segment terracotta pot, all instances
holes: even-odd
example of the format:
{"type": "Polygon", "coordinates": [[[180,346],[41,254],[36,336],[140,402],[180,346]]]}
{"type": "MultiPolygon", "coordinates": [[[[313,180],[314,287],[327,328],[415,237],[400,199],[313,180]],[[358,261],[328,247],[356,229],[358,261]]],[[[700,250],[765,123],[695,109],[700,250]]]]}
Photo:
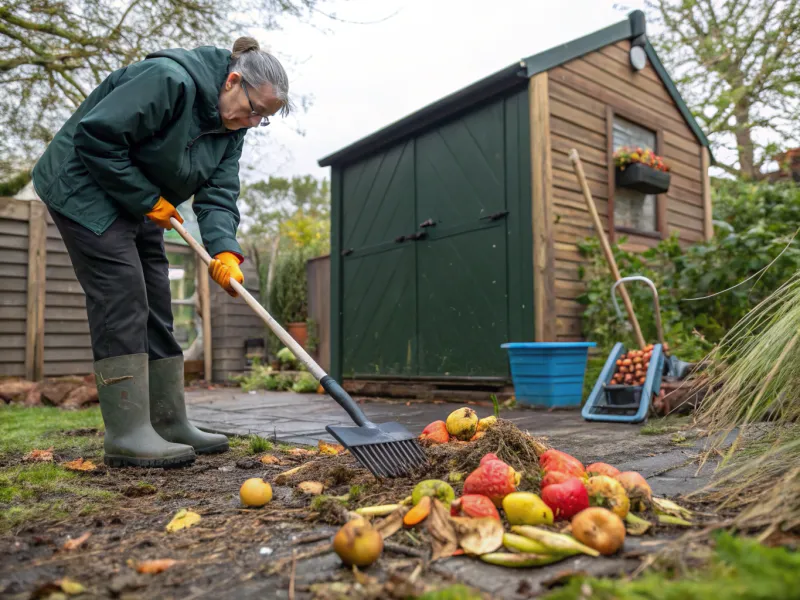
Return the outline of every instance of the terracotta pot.
{"type": "Polygon", "coordinates": [[[297,322],[295,323],[289,323],[286,328],[288,333],[304,348],[306,347],[308,335],[307,322],[297,322]]]}

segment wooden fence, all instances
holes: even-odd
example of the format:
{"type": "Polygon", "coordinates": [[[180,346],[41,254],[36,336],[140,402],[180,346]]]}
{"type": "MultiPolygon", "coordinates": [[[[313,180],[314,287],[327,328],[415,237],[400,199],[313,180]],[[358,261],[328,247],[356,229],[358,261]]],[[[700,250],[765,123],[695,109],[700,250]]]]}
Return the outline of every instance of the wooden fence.
{"type": "MultiPolygon", "coordinates": [[[[91,374],[93,361],[84,294],[75,276],[71,262],[60,235],[45,206],[38,200],[23,200],[0,197],[0,376],[17,376],[32,380],[64,375],[91,374]]],[[[264,323],[239,299],[233,299],[215,284],[209,288],[206,269],[197,267],[201,311],[203,295],[208,294],[209,298],[204,338],[205,357],[212,357],[206,364],[214,381],[223,381],[245,370],[245,339],[264,335],[264,323]]],[[[258,290],[258,279],[255,271],[247,261],[243,266],[246,287],[255,295],[258,290]]],[[[186,255],[192,252],[187,246],[167,243],[168,252],[186,255]]]]}
{"type": "Polygon", "coordinates": [[[330,259],[329,254],[306,261],[306,266],[308,297],[308,315],[315,325],[313,333],[315,338],[316,346],[312,355],[326,371],[330,369],[330,259]]]}

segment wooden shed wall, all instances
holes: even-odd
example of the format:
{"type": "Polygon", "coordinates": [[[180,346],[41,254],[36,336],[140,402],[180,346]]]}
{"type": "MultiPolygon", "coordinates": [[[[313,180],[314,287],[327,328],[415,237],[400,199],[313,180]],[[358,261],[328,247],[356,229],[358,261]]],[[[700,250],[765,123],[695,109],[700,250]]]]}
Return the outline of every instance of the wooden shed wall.
{"type": "Polygon", "coordinates": [[[658,132],[658,151],[671,167],[671,184],[668,193],[657,196],[661,237],[649,237],[607,228],[607,232],[612,240],[624,234],[629,240],[626,248],[637,251],[656,245],[661,238],[677,232],[683,244],[704,240],[706,212],[703,195],[702,147],[686,123],[655,70],[649,63],[642,71],[633,72],[628,59],[629,41],[623,41],[551,69],[548,73],[552,157],[556,312],[557,316],[556,333],[558,341],[581,340],[581,314],[584,308],[574,300],[586,289],[578,274],[581,259],[576,242],[595,235],[589,214],[567,153],[572,147],[578,150],[599,215],[608,225],[610,208],[609,197],[613,200],[613,163],[610,145],[611,121],[614,113],[658,132]]]}
{"type": "Polygon", "coordinates": [[[0,361],[0,376],[26,376],[26,329],[28,265],[28,236],[27,207],[20,207],[26,210],[12,212],[11,207],[0,203],[0,276],[3,282],[0,294],[0,353],[3,357],[0,361]]]}

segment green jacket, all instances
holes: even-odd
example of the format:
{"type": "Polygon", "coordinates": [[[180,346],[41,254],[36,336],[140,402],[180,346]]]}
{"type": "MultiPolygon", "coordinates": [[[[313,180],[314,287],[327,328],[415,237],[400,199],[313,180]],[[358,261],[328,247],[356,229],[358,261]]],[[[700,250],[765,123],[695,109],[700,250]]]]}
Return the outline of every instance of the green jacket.
{"type": "Polygon", "coordinates": [[[240,218],[236,202],[240,189],[238,164],[247,130],[231,131],[224,128],[218,110],[218,98],[228,72],[230,51],[208,46],[192,50],[170,49],[149,54],[146,59],[113,72],[95,89],[59,131],[33,169],[33,181],[37,194],[51,208],[85,226],[99,235],[113,223],[122,210],[142,219],[162,196],[175,206],[194,196],[193,206],[204,244],[211,256],[226,250],[243,254],[235,236],[240,218]]]}

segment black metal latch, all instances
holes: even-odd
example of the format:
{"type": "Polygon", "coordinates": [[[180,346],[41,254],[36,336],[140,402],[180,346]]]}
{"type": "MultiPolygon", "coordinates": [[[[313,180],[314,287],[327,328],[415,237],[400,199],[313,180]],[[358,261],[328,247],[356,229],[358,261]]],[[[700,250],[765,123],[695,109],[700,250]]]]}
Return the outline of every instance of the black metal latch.
{"type": "Polygon", "coordinates": [[[509,214],[509,211],[503,211],[501,212],[497,212],[480,218],[479,220],[484,220],[495,221],[505,217],[509,214]]]}
{"type": "Polygon", "coordinates": [[[423,231],[421,231],[407,236],[406,235],[406,239],[413,240],[418,240],[423,239],[427,237],[427,232],[423,231]]]}

